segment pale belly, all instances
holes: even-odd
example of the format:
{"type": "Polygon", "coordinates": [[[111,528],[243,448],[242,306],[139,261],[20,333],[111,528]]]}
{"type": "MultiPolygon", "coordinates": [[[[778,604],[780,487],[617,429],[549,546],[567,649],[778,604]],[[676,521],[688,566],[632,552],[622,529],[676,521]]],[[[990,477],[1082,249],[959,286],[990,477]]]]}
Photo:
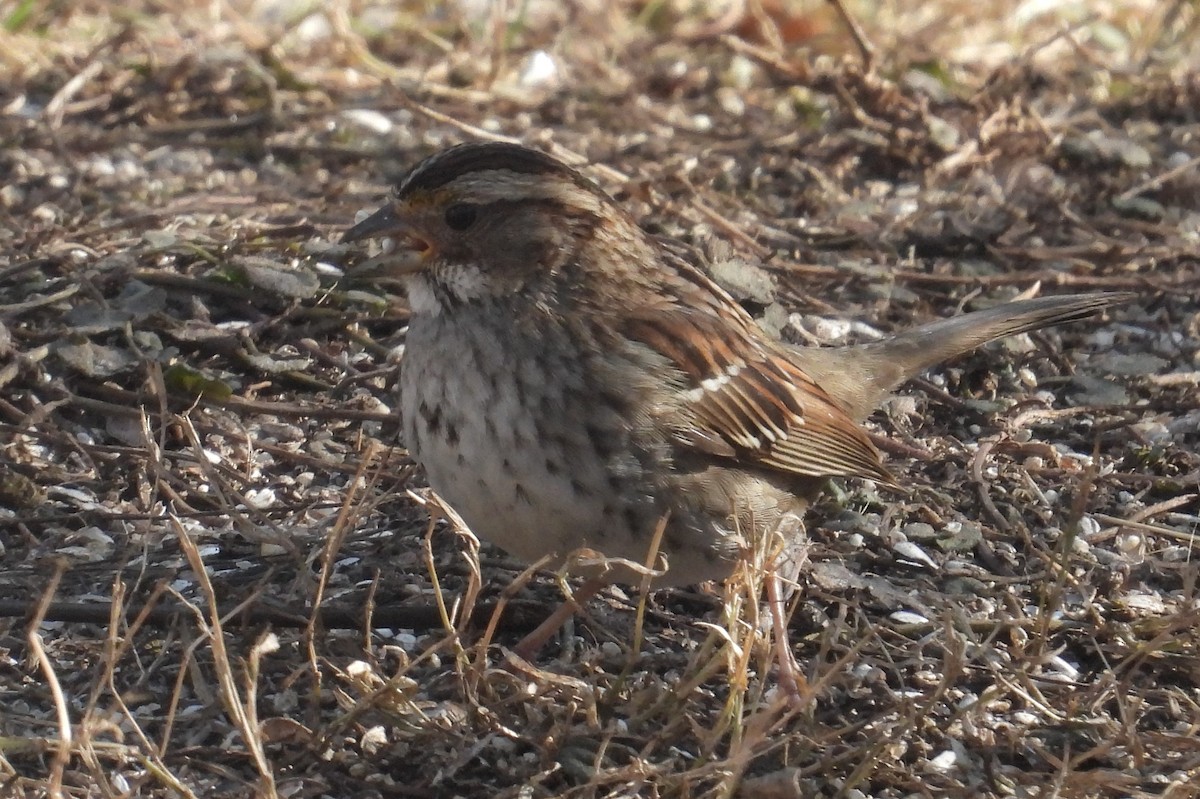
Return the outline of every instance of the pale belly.
{"type": "MultiPolygon", "coordinates": [[[[662,487],[653,480],[668,454],[667,446],[647,447],[639,440],[630,409],[596,413],[597,401],[607,397],[619,403],[613,388],[588,373],[586,364],[563,339],[550,348],[547,341],[527,342],[475,335],[478,325],[445,323],[441,317],[414,318],[409,330],[400,383],[406,445],[426,472],[431,487],[454,508],[477,536],[532,564],[551,554],[555,568],[569,555],[585,548],[639,564],[647,562],[656,528],[669,510],[662,487]],[[562,370],[565,378],[546,380],[548,369],[562,370]],[[556,362],[548,351],[564,352],[556,362]],[[453,359],[439,353],[455,352],[453,359]]],[[[654,581],[655,586],[723,578],[731,571],[739,550],[723,519],[673,506],[660,547],[669,567],[668,574],[654,581]]],[[[608,577],[620,582],[641,582],[636,572],[619,568],[608,577]]]]}

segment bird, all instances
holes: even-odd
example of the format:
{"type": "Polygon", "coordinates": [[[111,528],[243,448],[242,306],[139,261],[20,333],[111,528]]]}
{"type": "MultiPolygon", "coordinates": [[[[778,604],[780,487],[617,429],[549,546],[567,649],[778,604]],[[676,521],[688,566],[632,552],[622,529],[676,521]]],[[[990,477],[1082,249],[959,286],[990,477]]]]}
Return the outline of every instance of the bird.
{"type": "Polygon", "coordinates": [[[610,582],[664,587],[720,580],[787,519],[800,518],[833,477],[861,478],[897,487],[862,423],[905,379],[996,339],[1091,317],[1131,297],[1123,292],[1038,296],[931,322],[875,342],[839,347],[796,347],[774,339],[682,249],[653,236],[597,184],[556,157],[520,144],[490,141],[455,145],[423,159],[402,176],[381,208],[344,231],[343,242],[384,239],[383,252],[348,269],[354,278],[403,284],[411,311],[398,383],[404,442],[436,492],[476,535],[524,561],[555,568],[573,564],[597,586],[610,582]]]}

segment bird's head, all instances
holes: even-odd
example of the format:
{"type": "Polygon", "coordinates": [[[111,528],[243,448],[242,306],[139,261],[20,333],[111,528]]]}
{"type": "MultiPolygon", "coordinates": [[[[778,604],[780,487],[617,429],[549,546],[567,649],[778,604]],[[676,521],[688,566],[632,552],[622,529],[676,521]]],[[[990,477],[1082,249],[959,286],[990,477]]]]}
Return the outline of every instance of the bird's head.
{"type": "Polygon", "coordinates": [[[599,187],[568,165],[538,150],[515,144],[490,142],[459,145],[436,154],[415,165],[397,184],[392,197],[383,207],[348,230],[342,240],[351,242],[373,237],[385,238],[385,252],[352,270],[352,277],[406,283],[416,311],[420,298],[411,295],[427,288],[440,305],[477,301],[524,291],[544,280],[580,280],[580,253],[597,239],[616,241],[644,238],[636,225],[599,187]]]}

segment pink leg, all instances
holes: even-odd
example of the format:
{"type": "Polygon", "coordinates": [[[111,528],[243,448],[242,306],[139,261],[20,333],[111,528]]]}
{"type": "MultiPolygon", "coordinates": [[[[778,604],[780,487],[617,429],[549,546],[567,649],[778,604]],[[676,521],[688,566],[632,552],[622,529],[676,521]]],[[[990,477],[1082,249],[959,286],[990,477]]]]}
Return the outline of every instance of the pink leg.
{"type": "Polygon", "coordinates": [[[550,638],[579,610],[581,605],[596,594],[608,583],[604,580],[593,578],[588,580],[568,598],[543,622],[513,647],[512,652],[526,661],[533,661],[550,638]]]}

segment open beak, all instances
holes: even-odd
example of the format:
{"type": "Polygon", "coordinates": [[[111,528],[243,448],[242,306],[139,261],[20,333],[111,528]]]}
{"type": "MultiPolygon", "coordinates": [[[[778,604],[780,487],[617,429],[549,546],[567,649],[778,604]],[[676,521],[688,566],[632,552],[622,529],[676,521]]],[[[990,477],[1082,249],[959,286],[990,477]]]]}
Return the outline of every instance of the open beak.
{"type": "Polygon", "coordinates": [[[356,279],[380,279],[395,278],[414,273],[424,268],[431,246],[422,238],[403,220],[396,214],[394,206],[389,204],[347,230],[342,237],[342,242],[356,242],[369,238],[378,237],[383,239],[383,253],[357,264],[347,271],[347,276],[356,279]]]}

